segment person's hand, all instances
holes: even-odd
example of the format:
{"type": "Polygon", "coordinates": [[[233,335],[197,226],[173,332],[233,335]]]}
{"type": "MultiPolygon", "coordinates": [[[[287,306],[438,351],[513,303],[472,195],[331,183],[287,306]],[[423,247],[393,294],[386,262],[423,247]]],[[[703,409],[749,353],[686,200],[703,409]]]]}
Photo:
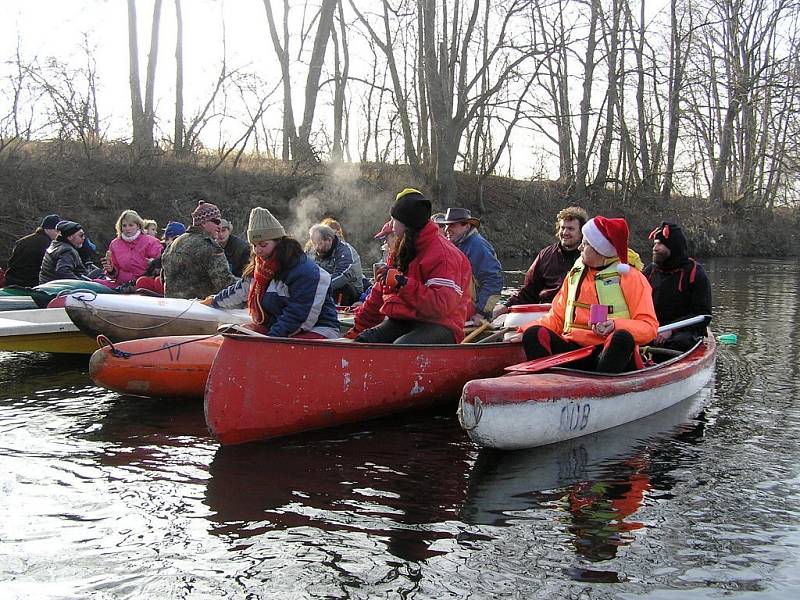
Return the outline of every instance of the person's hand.
{"type": "Polygon", "coordinates": [[[471,318],[472,323],[474,327],[479,327],[483,325],[483,324],[488,322],[485,317],[479,313],[475,313],[471,318]]]}
{"type": "Polygon", "coordinates": [[[213,306],[214,296],[215,295],[210,295],[200,301],[200,305],[201,304],[208,306],[213,306]]]}
{"type": "Polygon", "coordinates": [[[492,313],[492,318],[493,320],[500,316],[509,312],[509,307],[501,303],[497,303],[494,307],[492,313]]]}
{"type": "Polygon", "coordinates": [[[665,344],[666,342],[671,336],[673,332],[672,330],[670,330],[657,334],[654,340],[655,345],[661,346],[665,344]]]}
{"type": "Polygon", "coordinates": [[[392,267],[388,267],[385,269],[381,269],[378,274],[378,280],[384,285],[388,287],[398,289],[404,286],[408,282],[407,277],[402,274],[398,269],[392,267]]]}
{"type": "Polygon", "coordinates": [[[614,332],[615,328],[615,324],[613,320],[608,320],[595,324],[591,326],[592,331],[597,335],[601,337],[606,337],[610,335],[614,332]]]}
{"type": "Polygon", "coordinates": [[[360,332],[354,327],[353,327],[347,331],[343,337],[347,339],[353,340],[357,337],[360,332]]]}
{"type": "Polygon", "coordinates": [[[516,332],[511,336],[506,338],[505,341],[514,343],[523,341],[522,340],[523,334],[522,332],[516,332]]]}

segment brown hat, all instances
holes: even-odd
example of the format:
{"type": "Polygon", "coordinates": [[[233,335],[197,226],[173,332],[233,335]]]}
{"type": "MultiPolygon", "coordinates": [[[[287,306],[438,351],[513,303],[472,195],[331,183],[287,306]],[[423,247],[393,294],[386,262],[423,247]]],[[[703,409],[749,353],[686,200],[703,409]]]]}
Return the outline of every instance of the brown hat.
{"type": "Polygon", "coordinates": [[[465,208],[448,208],[443,218],[435,222],[438,224],[446,224],[468,222],[476,227],[480,227],[480,220],[477,218],[472,216],[470,210],[465,208]]]}
{"type": "Polygon", "coordinates": [[[249,222],[247,231],[248,241],[252,244],[261,241],[278,239],[287,236],[283,227],[275,217],[266,208],[256,207],[250,211],[249,222]]]}
{"type": "Polygon", "coordinates": [[[214,204],[199,200],[198,205],[191,215],[192,217],[192,224],[198,226],[210,221],[221,219],[221,213],[218,207],[214,204]]]}

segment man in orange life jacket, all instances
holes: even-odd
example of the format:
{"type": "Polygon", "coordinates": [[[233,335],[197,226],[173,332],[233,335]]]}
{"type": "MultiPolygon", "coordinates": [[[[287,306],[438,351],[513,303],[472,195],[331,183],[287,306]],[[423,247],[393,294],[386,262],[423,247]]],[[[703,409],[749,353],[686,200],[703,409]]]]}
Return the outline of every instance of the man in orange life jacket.
{"type": "Polygon", "coordinates": [[[594,353],[587,359],[573,364],[578,367],[605,372],[621,372],[642,366],[635,345],[647,343],[656,336],[658,327],[650,286],[642,273],[628,265],[628,227],[625,219],[598,217],[588,220],[582,229],[581,255],[567,274],[546,315],[539,320],[523,326],[522,344],[529,360],[565,352],[588,346],[596,346],[594,353]]]}
{"type": "MultiPolygon", "coordinates": [[[[649,237],[653,242],[652,257],[654,261],[643,270],[652,287],[654,305],[660,325],[664,325],[699,315],[712,315],[712,299],[710,282],[701,264],[688,256],[687,241],[681,227],[675,223],[663,222],[652,231],[649,237]]],[[[653,341],[653,345],[679,350],[686,350],[695,344],[697,340],[704,336],[708,320],[697,325],[658,334],[653,341]]]]}

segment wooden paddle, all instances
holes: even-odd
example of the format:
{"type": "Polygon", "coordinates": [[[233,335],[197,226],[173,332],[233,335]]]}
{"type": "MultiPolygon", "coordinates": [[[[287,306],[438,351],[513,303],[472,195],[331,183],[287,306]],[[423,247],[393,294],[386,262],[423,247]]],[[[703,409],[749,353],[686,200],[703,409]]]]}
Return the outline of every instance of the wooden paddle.
{"type": "Polygon", "coordinates": [[[475,339],[484,331],[491,326],[491,323],[487,321],[481,325],[465,336],[461,343],[468,343],[475,339]]]}
{"type": "MultiPolygon", "coordinates": [[[[573,362],[590,356],[594,350],[596,346],[593,345],[579,348],[575,350],[531,360],[506,367],[505,371],[520,373],[534,373],[554,367],[573,362]]],[[[711,317],[707,315],[699,315],[694,317],[689,318],[662,326],[658,328],[658,333],[662,333],[702,322],[711,317]]]]}

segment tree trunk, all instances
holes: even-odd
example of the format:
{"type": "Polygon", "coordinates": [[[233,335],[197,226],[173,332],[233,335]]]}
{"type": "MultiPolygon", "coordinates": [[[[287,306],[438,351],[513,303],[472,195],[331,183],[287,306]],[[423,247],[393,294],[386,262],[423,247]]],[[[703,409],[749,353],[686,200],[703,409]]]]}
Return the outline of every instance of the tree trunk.
{"type": "Polygon", "coordinates": [[[150,48],[148,58],[146,84],[145,92],[144,113],[146,132],[145,142],[149,148],[153,148],[154,140],[155,115],[154,111],[155,77],[158,53],[158,48],[161,8],[162,4],[162,0],[155,0],[154,4],[151,29],[150,48]]]}
{"type": "Polygon", "coordinates": [[[618,36],[620,20],[620,0],[612,0],[612,22],[610,27],[606,27],[604,33],[607,49],[608,78],[605,125],[602,142],[600,148],[598,166],[593,185],[598,188],[602,189],[606,183],[610,162],[611,149],[615,127],[614,126],[614,118],[617,102],[618,71],[617,58],[619,41],[618,36]],[[610,42],[607,40],[610,35],[610,42]]]}
{"type": "Polygon", "coordinates": [[[176,84],[175,107],[174,130],[174,153],[179,156],[185,154],[184,137],[183,94],[183,28],[181,0],[175,0],[176,24],[176,45],[175,49],[176,69],[176,84]]]}
{"type": "Polygon", "coordinates": [[[640,10],[639,37],[635,54],[636,58],[637,72],[636,100],[638,120],[639,150],[641,174],[641,180],[646,189],[651,187],[653,182],[649,144],[647,136],[650,127],[645,106],[645,82],[646,74],[644,66],[644,54],[646,33],[645,28],[645,3],[642,1],[640,10]]]}
{"type": "Polygon", "coordinates": [[[599,8],[599,0],[591,0],[591,7],[590,24],[584,61],[583,93],[580,105],[580,122],[577,155],[577,163],[575,185],[575,198],[582,199],[586,194],[586,183],[588,172],[588,135],[591,107],[591,94],[593,83],[594,59],[594,53],[596,45],[596,30],[599,8]]]}
{"type": "MultiPolygon", "coordinates": [[[[684,52],[684,47],[688,48],[691,44],[691,33],[685,37],[680,36],[678,27],[677,6],[673,2],[671,9],[670,73],[668,82],[669,90],[669,118],[666,162],[661,191],[661,198],[663,202],[668,202],[671,197],[675,164],[675,160],[681,116],[681,109],[680,105],[684,74],[688,52],[684,52]]],[[[691,21],[688,30],[692,32],[691,21]]]]}
{"type": "Polygon", "coordinates": [[[291,149],[295,146],[296,130],[293,111],[290,70],[288,47],[289,42],[288,23],[288,17],[289,9],[288,0],[283,1],[283,32],[284,44],[282,44],[276,27],[271,5],[271,0],[263,0],[267,16],[270,33],[274,49],[280,65],[283,85],[283,108],[282,131],[282,157],[285,162],[291,159],[291,149]]]}
{"type": "Polygon", "coordinates": [[[128,0],[128,24],[129,46],[129,80],[131,103],[132,133],[132,146],[137,153],[147,148],[145,141],[146,129],[140,85],[138,51],[138,37],[135,0],[128,0]]]}
{"type": "Polygon", "coordinates": [[[345,91],[349,72],[349,51],[342,3],[338,2],[341,36],[341,61],[339,54],[339,44],[336,35],[336,29],[332,27],[332,34],[334,38],[335,60],[334,59],[335,77],[333,127],[333,139],[332,160],[341,161],[343,157],[343,124],[345,91]]]}
{"type": "Polygon", "coordinates": [[[333,23],[333,14],[339,0],[323,0],[322,6],[320,10],[319,20],[306,81],[305,94],[305,102],[303,120],[298,130],[297,145],[294,154],[294,160],[301,160],[313,158],[313,153],[310,143],[310,137],[319,89],[319,82],[328,42],[333,23]]]}

